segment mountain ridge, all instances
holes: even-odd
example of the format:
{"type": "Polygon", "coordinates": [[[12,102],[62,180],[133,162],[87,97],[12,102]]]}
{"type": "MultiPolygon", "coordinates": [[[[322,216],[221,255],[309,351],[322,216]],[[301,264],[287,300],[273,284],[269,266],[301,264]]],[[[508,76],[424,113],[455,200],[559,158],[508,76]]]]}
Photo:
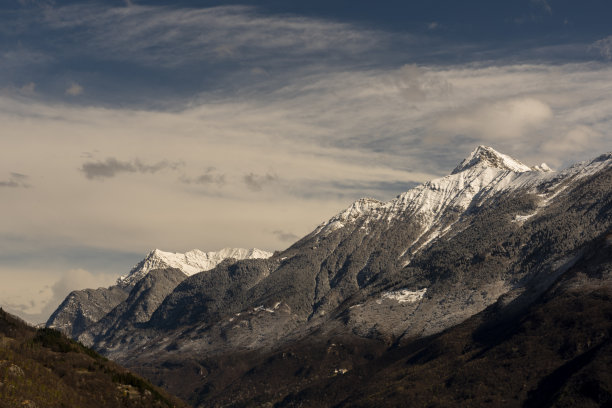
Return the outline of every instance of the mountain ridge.
{"type": "Polygon", "coordinates": [[[171,289],[160,282],[159,293],[168,293],[148,319],[131,325],[129,316],[118,317],[113,324],[130,330],[105,328],[87,339],[88,344],[137,371],[170,385],[181,395],[208,395],[219,365],[235,353],[268,355],[296,343],[327,342],[338,336],[353,336],[371,345],[404,346],[452,328],[493,306],[524,310],[585,257],[591,244],[612,231],[612,153],[607,153],[557,172],[549,171],[546,166],[529,167],[494,154],[490,148],[479,147],[456,167],[463,170],[422,184],[385,203],[374,199],[359,199],[286,249],[268,258],[221,263],[209,272],[190,275],[171,289]],[[210,373],[203,377],[188,375],[192,371],[210,373]],[[187,375],[183,383],[175,379],[180,375],[187,375]]]}
{"type": "Polygon", "coordinates": [[[179,269],[188,276],[214,268],[217,264],[226,259],[258,259],[271,257],[272,253],[254,248],[250,249],[238,248],[225,248],[218,251],[205,252],[197,249],[194,249],[184,253],[175,253],[162,251],[158,249],[153,250],[141,261],[132,268],[128,274],[120,277],[117,281],[117,285],[125,288],[132,286],[139,280],[143,278],[149,271],[169,267],[179,269]]]}
{"type": "Polygon", "coordinates": [[[209,270],[225,260],[232,259],[236,260],[245,259],[262,259],[270,257],[272,253],[257,249],[231,248],[225,248],[219,251],[204,252],[196,249],[185,253],[175,253],[167,252],[156,249],[149,252],[146,257],[133,267],[128,274],[119,277],[116,284],[107,288],[77,290],[70,293],[52,314],[46,322],[46,326],[57,329],[73,338],[77,338],[88,328],[94,325],[109,313],[117,306],[128,299],[132,289],[153,270],[171,268],[176,269],[183,274],[183,279],[198,272],[209,270]]]}

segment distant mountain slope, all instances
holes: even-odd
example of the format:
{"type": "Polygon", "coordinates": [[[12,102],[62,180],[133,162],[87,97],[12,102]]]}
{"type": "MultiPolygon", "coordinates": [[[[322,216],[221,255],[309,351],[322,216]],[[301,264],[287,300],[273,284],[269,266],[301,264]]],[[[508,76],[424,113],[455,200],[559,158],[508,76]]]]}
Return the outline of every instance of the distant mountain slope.
{"type": "Polygon", "coordinates": [[[51,327],[56,329],[72,338],[76,338],[81,332],[102,318],[114,308],[128,297],[128,293],[124,289],[117,286],[112,286],[108,288],[89,289],[79,290],[71,292],[51,315],[46,324],[47,327],[51,327]]]}
{"type": "MultiPolygon", "coordinates": [[[[137,282],[126,299],[120,303],[111,311],[98,321],[83,330],[78,336],[78,340],[87,346],[96,343],[98,338],[109,337],[118,337],[133,330],[135,326],[140,323],[149,321],[153,313],[162,302],[186,276],[181,270],[169,268],[149,271],[146,275],[137,282]]],[[[108,348],[109,344],[103,347],[108,348]]]]}
{"type": "MultiPolygon", "coordinates": [[[[223,261],[229,259],[235,260],[268,258],[273,254],[258,249],[226,248],[216,252],[205,252],[198,250],[193,250],[184,254],[167,252],[156,249],[152,251],[140,262],[132,268],[128,274],[119,278],[116,285],[106,288],[78,290],[71,292],[49,318],[45,326],[57,329],[75,339],[88,328],[95,324],[118,305],[127,299],[131,291],[137,283],[153,270],[157,269],[174,268],[180,270],[183,274],[183,278],[202,271],[210,270],[223,261]]],[[[140,320],[147,320],[150,316],[145,319],[141,317],[140,320]]]]}
{"type": "Polygon", "coordinates": [[[123,368],[64,336],[60,332],[46,328],[37,330],[0,309],[0,407],[14,408],[55,407],[187,407],[184,403],[123,368]]]}

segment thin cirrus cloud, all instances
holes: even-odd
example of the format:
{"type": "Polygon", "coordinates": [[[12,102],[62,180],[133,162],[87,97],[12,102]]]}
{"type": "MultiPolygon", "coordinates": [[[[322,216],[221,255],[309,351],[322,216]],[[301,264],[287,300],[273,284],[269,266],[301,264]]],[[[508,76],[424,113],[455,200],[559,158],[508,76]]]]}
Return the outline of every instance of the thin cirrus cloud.
{"type": "Polygon", "coordinates": [[[72,96],[76,96],[80,95],[84,92],[84,88],[80,85],[76,83],[72,83],[66,90],[65,93],[68,95],[72,96]]]}
{"type": "Polygon", "coordinates": [[[108,287],[116,281],[116,277],[111,274],[96,274],[80,268],[59,272],[59,279],[49,281],[49,276],[42,273],[21,272],[30,279],[29,285],[22,287],[18,293],[7,293],[0,289],[0,297],[3,301],[1,306],[10,312],[18,315],[33,323],[41,323],[46,321],[50,315],[72,290],[88,288],[108,287]],[[45,286],[37,287],[30,283],[34,280],[45,286]]]}
{"type": "Polygon", "coordinates": [[[73,5],[64,7],[46,9],[44,22],[51,28],[57,30],[86,28],[87,48],[79,51],[93,50],[113,59],[137,59],[144,62],[153,62],[167,66],[175,66],[189,61],[202,60],[215,60],[260,58],[265,55],[282,53],[286,56],[303,56],[333,51],[343,55],[355,55],[371,49],[380,43],[382,33],[371,30],[356,31],[346,24],[299,17],[287,16],[276,18],[259,14],[255,8],[244,6],[226,6],[201,9],[138,6],[109,8],[95,5],[73,5]],[[168,52],[149,52],[162,49],[168,52]]]}
{"type": "Polygon", "coordinates": [[[593,49],[598,51],[603,58],[609,61],[612,59],[612,35],[607,37],[603,38],[596,41],[590,45],[589,49],[593,49]]]}
{"type": "Polygon", "coordinates": [[[145,173],[153,174],[166,169],[175,170],[182,164],[180,162],[172,163],[167,161],[163,161],[152,164],[146,164],[138,159],[130,161],[121,161],[115,158],[111,157],[103,161],[92,161],[84,163],[80,169],[88,179],[101,179],[112,178],[122,173],[145,173]]]}
{"type": "Polygon", "coordinates": [[[249,190],[257,192],[262,190],[266,186],[279,180],[279,178],[277,175],[268,173],[261,175],[251,172],[243,176],[243,181],[246,186],[249,190]]]}
{"type": "Polygon", "coordinates": [[[0,180],[0,188],[4,187],[13,188],[29,188],[30,186],[28,182],[29,177],[26,175],[14,172],[11,172],[8,180],[0,180]]]}
{"type": "Polygon", "coordinates": [[[538,7],[544,11],[549,14],[553,14],[553,10],[547,0],[531,0],[532,4],[533,4],[538,7]]]}
{"type": "Polygon", "coordinates": [[[219,171],[214,167],[208,167],[205,172],[195,177],[181,176],[180,181],[186,184],[207,185],[215,185],[219,187],[223,187],[226,183],[226,174],[217,172],[219,171]]]}
{"type": "Polygon", "coordinates": [[[549,140],[543,143],[542,148],[544,150],[558,154],[570,154],[576,151],[580,151],[584,146],[597,145],[601,144],[605,139],[604,135],[598,131],[588,126],[582,125],[578,125],[553,140],[549,140]]]}
{"type": "Polygon", "coordinates": [[[299,238],[296,234],[282,230],[276,230],[272,232],[280,241],[287,242],[294,242],[298,240],[299,238]]]}
{"type": "Polygon", "coordinates": [[[475,136],[483,140],[495,141],[500,140],[515,140],[525,137],[530,131],[549,122],[553,117],[553,111],[549,105],[537,99],[529,97],[523,97],[483,103],[471,108],[463,109],[459,112],[449,114],[440,118],[435,125],[437,129],[446,133],[455,133],[475,136]]]}

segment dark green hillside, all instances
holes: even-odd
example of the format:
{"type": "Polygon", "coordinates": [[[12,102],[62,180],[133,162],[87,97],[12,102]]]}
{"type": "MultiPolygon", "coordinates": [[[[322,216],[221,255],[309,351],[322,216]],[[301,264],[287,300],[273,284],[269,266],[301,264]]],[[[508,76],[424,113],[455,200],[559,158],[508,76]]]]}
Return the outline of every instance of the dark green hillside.
{"type": "Polygon", "coordinates": [[[101,407],[186,407],[184,403],[123,368],[52,329],[35,329],[0,309],[0,407],[5,408],[14,407],[27,408],[44,407],[101,407]]]}

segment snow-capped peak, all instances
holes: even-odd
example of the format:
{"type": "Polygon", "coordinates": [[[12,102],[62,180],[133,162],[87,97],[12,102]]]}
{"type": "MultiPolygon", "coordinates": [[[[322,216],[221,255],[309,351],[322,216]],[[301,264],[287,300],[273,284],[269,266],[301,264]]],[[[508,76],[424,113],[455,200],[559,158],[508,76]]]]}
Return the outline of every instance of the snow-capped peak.
{"type": "Polygon", "coordinates": [[[150,252],[143,260],[133,267],[128,274],[119,278],[117,284],[123,287],[128,287],[133,285],[147,274],[151,270],[170,267],[179,269],[188,276],[204,271],[212,269],[221,262],[226,259],[234,259],[238,260],[247,259],[261,259],[271,257],[272,253],[254,248],[253,249],[235,248],[225,248],[221,250],[213,252],[204,252],[197,249],[192,250],[185,253],[177,253],[167,252],[156,249],[150,252]]]}
{"type": "MultiPolygon", "coordinates": [[[[508,170],[519,173],[536,170],[538,168],[532,168],[509,156],[498,152],[494,149],[488,146],[480,145],[464,160],[455,168],[451,174],[455,174],[466,170],[478,165],[483,165],[508,170]]],[[[549,170],[547,165],[543,164],[549,170]]]]}
{"type": "Polygon", "coordinates": [[[458,211],[464,211],[474,204],[474,200],[482,200],[500,191],[511,187],[517,178],[523,184],[532,178],[547,177],[552,171],[544,162],[539,166],[530,167],[507,155],[498,152],[493,148],[480,145],[447,176],[427,182],[408,191],[385,203],[372,199],[360,199],[345,210],[319,226],[313,234],[328,234],[343,227],[348,223],[361,219],[368,224],[370,220],[385,219],[388,223],[400,217],[409,217],[418,221],[422,229],[422,234],[432,233],[447,208],[452,208],[458,211]]]}

